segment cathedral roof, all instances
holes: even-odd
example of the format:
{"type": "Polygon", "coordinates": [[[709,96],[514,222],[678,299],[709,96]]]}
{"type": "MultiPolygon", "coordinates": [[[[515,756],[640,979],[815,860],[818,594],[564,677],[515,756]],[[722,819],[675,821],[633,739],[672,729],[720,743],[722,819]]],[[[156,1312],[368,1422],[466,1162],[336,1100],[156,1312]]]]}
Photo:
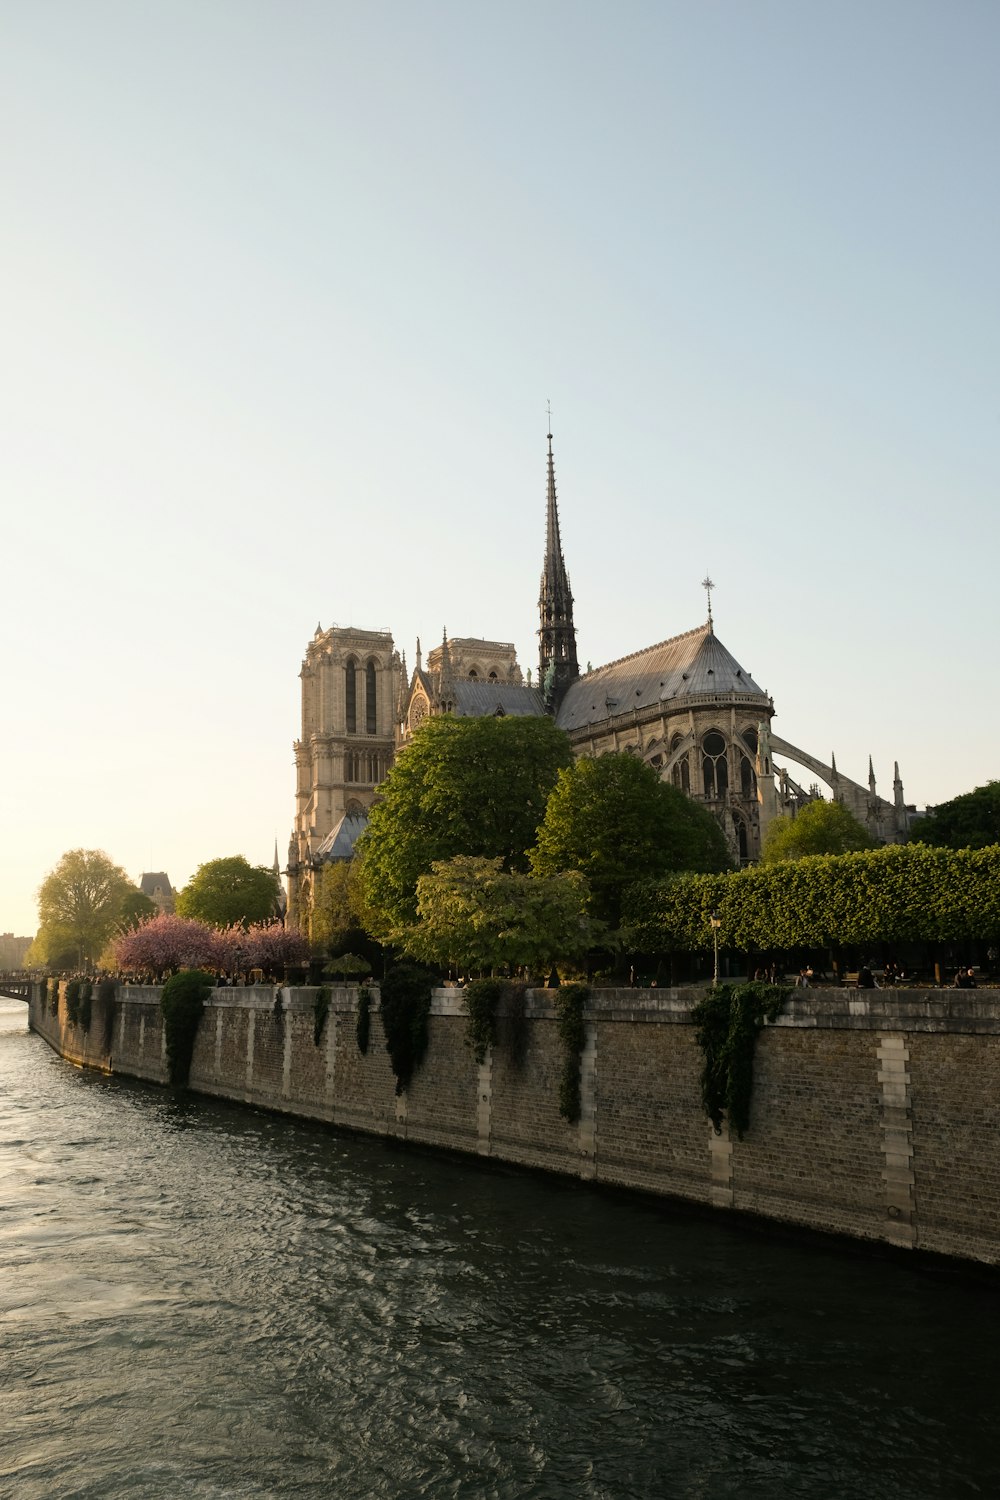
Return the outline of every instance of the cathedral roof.
{"type": "Polygon", "coordinates": [[[691,698],[749,696],[766,701],[768,696],[718,640],[709,622],[684,634],[649,647],[587,673],[570,686],[556,715],[559,726],[570,731],[628,712],[660,707],[675,709],[691,698]]]}
{"type": "Polygon", "coordinates": [[[347,860],[353,857],[355,843],[367,826],[367,816],[362,813],[345,813],[323,840],[316,850],[314,858],[316,862],[338,860],[347,860]]]}
{"type": "Polygon", "coordinates": [[[535,686],[478,679],[457,679],[448,685],[448,696],[453,705],[452,713],[457,717],[518,716],[543,716],[545,712],[541,694],[535,686]]]}

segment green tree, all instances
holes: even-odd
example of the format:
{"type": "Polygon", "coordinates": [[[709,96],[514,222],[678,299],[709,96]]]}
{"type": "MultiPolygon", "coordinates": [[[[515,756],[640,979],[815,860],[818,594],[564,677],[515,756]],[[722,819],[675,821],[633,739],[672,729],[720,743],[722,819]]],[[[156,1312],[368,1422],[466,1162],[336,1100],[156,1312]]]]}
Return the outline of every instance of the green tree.
{"type": "Polygon", "coordinates": [[[242,855],[212,860],[200,865],[195,874],[176,898],[176,913],[185,918],[193,918],[215,927],[223,928],[235,924],[246,926],[267,920],[275,915],[280,892],[273,871],[263,866],[252,866],[242,855]]]}
{"type": "Polygon", "coordinates": [[[910,833],[910,841],[951,849],[982,848],[1000,843],[1000,781],[992,780],[985,785],[941,804],[929,811],[925,817],[917,822],[910,833]]]}
{"type": "Polygon", "coordinates": [[[102,851],[77,849],[66,852],[38,890],[39,930],[32,948],[32,961],[57,966],[91,963],[103,949],[120,922],[126,903],[139,893],[126,873],[102,851]]]}
{"type": "Polygon", "coordinates": [[[324,864],[317,873],[310,917],[309,935],[312,942],[323,949],[337,948],[365,931],[366,906],[360,884],[361,859],[331,861],[324,864]]]}
{"type": "Polygon", "coordinates": [[[503,870],[502,860],[461,856],[435,863],[431,871],[417,879],[418,923],[407,931],[401,943],[415,957],[443,968],[452,964],[477,972],[519,968],[548,969],[559,959],[571,959],[585,952],[591,943],[590,923],[585,916],[588,892],[586,881],[577,871],[541,877],[503,870]]]}
{"type": "Polygon", "coordinates": [[[532,868],[538,875],[576,869],[585,875],[592,889],[591,915],[616,930],[620,924],[623,892],[634,881],[682,870],[706,872],[728,869],[731,861],[721,829],[713,816],[678,789],[660,780],[655,770],[629,753],[611,753],[595,759],[582,758],[561,772],[548,802],[531,860],[532,868]]]}
{"type": "Polygon", "coordinates": [[[118,918],[116,930],[122,932],[135,929],[142,923],[156,915],[158,910],[157,905],[136,886],[125,893],[119,905],[118,918]]]}
{"type": "Polygon", "coordinates": [[[396,761],[369,816],[368,827],[358,845],[362,861],[360,880],[377,936],[415,922],[417,880],[436,863],[460,854],[500,859],[506,869],[526,870],[526,851],[532,843],[558,771],[572,760],[568,737],[547,718],[523,717],[464,719],[441,716],[425,721],[396,761]]]}
{"type": "Polygon", "coordinates": [[[762,862],[767,863],[798,859],[809,855],[846,853],[876,848],[876,842],[852,814],[840,803],[817,800],[806,804],[793,818],[782,817],[773,821],[767,829],[762,850],[762,862]]]}

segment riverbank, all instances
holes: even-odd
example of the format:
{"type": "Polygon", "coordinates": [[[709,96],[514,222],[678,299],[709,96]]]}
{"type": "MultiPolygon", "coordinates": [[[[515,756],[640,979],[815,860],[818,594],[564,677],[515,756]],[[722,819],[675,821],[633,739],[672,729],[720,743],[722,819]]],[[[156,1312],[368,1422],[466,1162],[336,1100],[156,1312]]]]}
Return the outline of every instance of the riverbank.
{"type": "MultiPolygon", "coordinates": [[[[189,1083],[194,1091],[388,1138],[397,1138],[762,1217],[790,1225],[995,1265],[1000,1263],[1000,1126],[993,1099],[1000,1058],[1000,997],[967,991],[800,990],[758,1040],[750,1127],[742,1141],[728,1131],[716,1136],[703,1111],[700,1088],[702,1058],[690,1013],[702,990],[595,990],[587,1004],[579,1123],[568,1125],[557,1108],[563,1058],[550,990],[528,992],[523,1049],[493,1048],[479,1067],[468,1045],[461,989],[434,992],[428,1053],[406,1092],[396,1095],[374,989],[369,1050],[357,1046],[357,987],[333,987],[327,1018],[316,1041],[315,990],[266,987],[213,991],[199,1027],[189,1083]]],[[[121,985],[113,1012],[96,1002],[88,1032],[69,1022],[63,996],[55,1015],[33,994],[29,1024],[61,1055],[78,1064],[164,1084],[167,1063],[158,988],[121,985]]]]}

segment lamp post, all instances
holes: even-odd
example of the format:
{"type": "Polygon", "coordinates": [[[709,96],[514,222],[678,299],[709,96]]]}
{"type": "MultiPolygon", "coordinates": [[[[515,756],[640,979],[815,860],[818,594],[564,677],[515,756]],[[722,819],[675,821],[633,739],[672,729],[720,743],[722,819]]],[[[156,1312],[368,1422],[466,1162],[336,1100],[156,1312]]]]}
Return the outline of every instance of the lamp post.
{"type": "Polygon", "coordinates": [[[718,935],[721,925],[721,921],[718,917],[716,912],[712,911],[710,918],[713,936],[714,961],[713,982],[713,986],[717,986],[719,981],[719,966],[718,935]]]}

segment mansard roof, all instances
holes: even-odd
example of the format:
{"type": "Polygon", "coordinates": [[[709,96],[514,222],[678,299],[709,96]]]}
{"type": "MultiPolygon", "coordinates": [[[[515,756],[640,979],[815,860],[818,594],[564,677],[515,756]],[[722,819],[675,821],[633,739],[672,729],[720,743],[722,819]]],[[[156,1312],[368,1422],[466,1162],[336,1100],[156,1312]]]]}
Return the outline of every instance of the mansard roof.
{"type": "Polygon", "coordinates": [[[449,700],[453,705],[452,712],[456,717],[519,716],[544,716],[545,710],[541,694],[536,687],[513,683],[467,678],[453,680],[446,688],[449,700]]]}
{"type": "Polygon", "coordinates": [[[637,710],[660,709],[672,711],[691,698],[749,696],[767,703],[767,695],[715,636],[710,622],[688,632],[602,666],[581,677],[568,688],[557,715],[558,726],[570,731],[637,710]]]}

